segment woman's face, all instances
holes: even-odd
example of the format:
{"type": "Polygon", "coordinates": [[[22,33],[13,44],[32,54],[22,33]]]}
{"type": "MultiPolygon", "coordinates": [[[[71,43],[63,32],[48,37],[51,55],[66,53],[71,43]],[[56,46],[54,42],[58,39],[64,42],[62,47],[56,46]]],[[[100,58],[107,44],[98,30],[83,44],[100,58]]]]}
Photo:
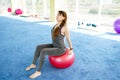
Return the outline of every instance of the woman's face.
{"type": "Polygon", "coordinates": [[[64,19],[63,15],[58,13],[56,17],[57,22],[62,22],[64,19]]]}

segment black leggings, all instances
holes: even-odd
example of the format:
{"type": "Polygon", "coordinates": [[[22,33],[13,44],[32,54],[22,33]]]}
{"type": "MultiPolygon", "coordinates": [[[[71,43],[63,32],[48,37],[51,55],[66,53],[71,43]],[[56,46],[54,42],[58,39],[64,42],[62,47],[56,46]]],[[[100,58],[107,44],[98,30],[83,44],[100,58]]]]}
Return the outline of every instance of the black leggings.
{"type": "Polygon", "coordinates": [[[35,52],[34,57],[32,64],[36,64],[36,62],[38,58],[39,57],[40,57],[39,62],[38,68],[37,71],[40,71],[42,67],[43,63],[45,59],[46,54],[47,55],[50,55],[55,56],[60,55],[64,53],[66,49],[63,49],[55,47],[51,44],[44,44],[42,45],[38,45],[35,52]]]}

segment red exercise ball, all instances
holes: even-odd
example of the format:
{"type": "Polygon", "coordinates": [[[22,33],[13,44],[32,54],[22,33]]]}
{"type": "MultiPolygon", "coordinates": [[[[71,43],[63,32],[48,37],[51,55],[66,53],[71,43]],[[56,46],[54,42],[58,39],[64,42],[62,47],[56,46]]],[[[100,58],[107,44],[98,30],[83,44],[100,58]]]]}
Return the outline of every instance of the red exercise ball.
{"type": "Polygon", "coordinates": [[[57,56],[49,56],[49,61],[51,65],[57,68],[66,68],[70,66],[74,63],[74,59],[75,59],[74,53],[68,54],[68,49],[66,49],[65,53],[63,55],[57,56]]]}

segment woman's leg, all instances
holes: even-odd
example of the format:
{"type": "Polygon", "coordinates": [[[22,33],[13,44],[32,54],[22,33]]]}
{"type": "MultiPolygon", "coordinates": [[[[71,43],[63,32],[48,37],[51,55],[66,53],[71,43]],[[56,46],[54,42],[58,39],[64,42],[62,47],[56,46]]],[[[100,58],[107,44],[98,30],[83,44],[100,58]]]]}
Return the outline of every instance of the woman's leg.
{"type": "Polygon", "coordinates": [[[55,56],[60,55],[65,52],[66,49],[63,50],[62,48],[62,50],[58,48],[45,48],[41,50],[40,55],[40,59],[37,71],[30,76],[30,78],[35,78],[41,75],[41,69],[44,62],[46,54],[47,55],[54,55],[55,56]]]}
{"type": "Polygon", "coordinates": [[[44,48],[52,48],[54,46],[51,44],[45,44],[41,45],[38,45],[36,48],[36,50],[34,54],[34,58],[32,64],[36,64],[36,62],[38,58],[40,55],[41,50],[44,48]]]}
{"type": "Polygon", "coordinates": [[[48,48],[53,47],[52,44],[42,44],[44,45],[39,45],[37,46],[34,54],[34,58],[32,64],[26,68],[26,72],[27,71],[33,68],[36,68],[36,62],[38,58],[40,55],[41,50],[44,48],[48,48]]]}
{"type": "Polygon", "coordinates": [[[62,48],[62,50],[58,48],[45,48],[41,50],[39,63],[37,71],[41,71],[41,69],[45,59],[45,56],[48,55],[56,56],[60,55],[65,52],[66,49],[63,50],[62,48]]]}

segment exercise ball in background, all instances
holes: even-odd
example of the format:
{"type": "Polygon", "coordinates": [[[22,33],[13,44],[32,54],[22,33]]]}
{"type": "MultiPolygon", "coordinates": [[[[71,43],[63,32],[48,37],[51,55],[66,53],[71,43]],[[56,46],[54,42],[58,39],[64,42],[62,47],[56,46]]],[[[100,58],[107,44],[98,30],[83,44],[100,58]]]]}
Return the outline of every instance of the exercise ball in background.
{"type": "Polygon", "coordinates": [[[20,9],[16,9],[15,11],[16,15],[19,15],[23,13],[24,12],[20,9]]]}
{"type": "Polygon", "coordinates": [[[52,66],[58,68],[66,68],[70,66],[74,63],[75,58],[74,53],[68,54],[68,49],[66,49],[65,53],[62,54],[64,55],[56,56],[49,56],[49,61],[52,66]]]}
{"type": "Polygon", "coordinates": [[[117,19],[114,23],[114,29],[116,32],[120,34],[120,19],[117,19]]]}
{"type": "Polygon", "coordinates": [[[12,9],[10,8],[8,8],[8,12],[12,12],[12,9]]]}

